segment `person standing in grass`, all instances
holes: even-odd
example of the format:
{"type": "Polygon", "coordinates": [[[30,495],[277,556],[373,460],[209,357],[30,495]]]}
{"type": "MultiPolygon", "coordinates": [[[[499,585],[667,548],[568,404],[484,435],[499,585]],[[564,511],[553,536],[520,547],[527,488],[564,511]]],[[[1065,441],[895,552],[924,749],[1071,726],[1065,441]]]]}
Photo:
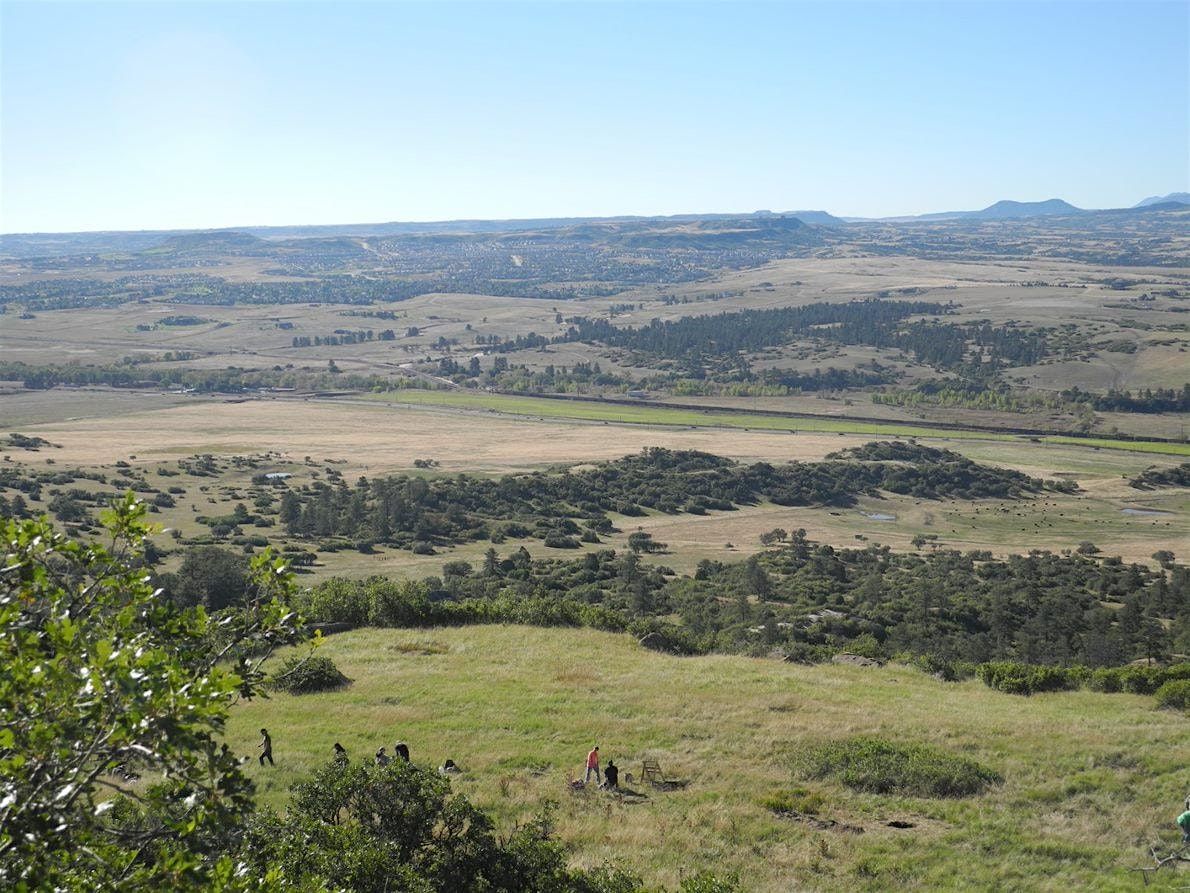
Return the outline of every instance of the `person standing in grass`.
{"type": "Polygon", "coordinates": [[[405,742],[400,742],[395,745],[394,751],[397,756],[407,763],[411,762],[410,753],[408,746],[405,742]]]}
{"type": "Polygon", "coordinates": [[[1183,837],[1181,842],[1184,844],[1190,843],[1190,798],[1188,798],[1187,809],[1177,818],[1176,822],[1182,832],[1183,837]]]}
{"type": "Polygon", "coordinates": [[[593,773],[597,782],[601,781],[599,761],[599,748],[596,744],[587,756],[584,783],[589,782],[593,773]]]}
{"type": "Polygon", "coordinates": [[[271,766],[275,765],[272,753],[272,741],[267,729],[263,728],[260,730],[262,737],[258,747],[261,751],[259,758],[260,765],[263,766],[266,758],[271,766]]]}
{"type": "Polygon", "coordinates": [[[341,744],[340,742],[334,742],[334,761],[337,765],[346,766],[349,760],[346,750],[341,744]]]}

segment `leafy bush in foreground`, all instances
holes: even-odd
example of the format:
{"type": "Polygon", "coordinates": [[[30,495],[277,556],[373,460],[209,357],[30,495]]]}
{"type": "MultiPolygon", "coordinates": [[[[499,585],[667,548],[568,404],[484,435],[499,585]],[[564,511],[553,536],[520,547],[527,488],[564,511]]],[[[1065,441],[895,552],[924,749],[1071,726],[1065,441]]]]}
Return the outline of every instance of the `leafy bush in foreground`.
{"type": "Polygon", "coordinates": [[[338,889],[364,893],[454,893],[461,890],[500,893],[529,890],[545,893],[641,893],[640,880],[628,872],[609,867],[590,871],[568,868],[565,849],[553,837],[549,813],[507,835],[498,834],[492,819],[451,788],[449,780],[399,760],[382,767],[369,764],[328,764],[294,787],[294,796],[284,816],[262,810],[250,825],[240,854],[255,875],[283,865],[286,880],[297,889],[338,889]]]}
{"type": "Polygon", "coordinates": [[[921,744],[898,744],[876,736],[857,736],[851,738],[823,743],[805,749],[795,758],[795,773],[802,777],[816,779],[833,779],[853,789],[882,794],[894,793],[923,797],[962,797],[979,793],[989,785],[1002,783],[1002,776],[972,760],[954,755],[933,746],[921,744]]]}
{"type": "Polygon", "coordinates": [[[272,679],[272,688],[292,694],[302,694],[334,690],[348,684],[351,680],[343,674],[329,657],[319,655],[303,656],[295,655],[286,659],[272,679]]]}

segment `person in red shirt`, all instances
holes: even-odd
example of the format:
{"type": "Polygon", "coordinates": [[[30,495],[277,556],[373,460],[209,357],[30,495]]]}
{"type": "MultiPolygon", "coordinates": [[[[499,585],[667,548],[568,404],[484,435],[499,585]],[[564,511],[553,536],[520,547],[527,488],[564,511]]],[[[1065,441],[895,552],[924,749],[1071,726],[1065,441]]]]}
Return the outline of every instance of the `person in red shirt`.
{"type": "Polygon", "coordinates": [[[589,782],[593,773],[597,782],[601,781],[599,762],[599,747],[595,746],[587,755],[586,768],[584,783],[589,782]]]}

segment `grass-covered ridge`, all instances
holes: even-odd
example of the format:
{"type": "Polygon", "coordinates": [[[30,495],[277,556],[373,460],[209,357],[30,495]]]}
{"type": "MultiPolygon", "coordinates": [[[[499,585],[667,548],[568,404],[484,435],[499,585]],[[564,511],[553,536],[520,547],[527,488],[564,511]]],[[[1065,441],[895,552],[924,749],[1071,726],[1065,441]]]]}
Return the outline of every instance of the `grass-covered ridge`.
{"type": "MultiPolygon", "coordinates": [[[[1136,889],[1138,877],[1127,869],[1151,863],[1147,845],[1175,840],[1172,822],[1185,791],[1185,714],[1154,710],[1151,697],[1083,691],[1037,695],[1027,701],[988,689],[978,680],[947,684],[909,667],[802,666],[735,656],[676,658],[642,650],[631,637],[583,630],[482,626],[462,629],[364,630],[330,637],[321,649],[355,682],[338,692],[257,700],[234,711],[227,736],[234,750],[249,756],[264,725],[273,733],[277,769],[250,767],[266,803],[283,804],[291,784],[328,759],[336,739],[359,761],[401,739],[409,743],[415,763],[432,768],[450,756],[465,770],[452,784],[509,828],[553,800],[558,833],[576,847],[576,862],[591,867],[616,858],[642,871],[650,882],[674,885],[683,870],[740,871],[748,890],[766,893],[796,889],[1136,889]],[[799,781],[793,774],[794,757],[805,749],[858,735],[877,736],[907,747],[928,746],[979,764],[1004,777],[979,793],[958,799],[857,791],[834,779],[799,781]],[[631,807],[599,794],[572,796],[564,786],[593,742],[624,771],[639,775],[641,757],[656,756],[667,774],[690,782],[682,790],[656,792],[634,782],[650,799],[631,807]],[[865,829],[862,836],[820,829],[779,814],[763,800],[793,785],[802,789],[794,807],[813,801],[817,817],[865,829]],[[912,829],[889,828],[890,820],[912,823],[912,829]]],[[[1161,890],[1178,875],[1155,878],[1161,890]]]]}

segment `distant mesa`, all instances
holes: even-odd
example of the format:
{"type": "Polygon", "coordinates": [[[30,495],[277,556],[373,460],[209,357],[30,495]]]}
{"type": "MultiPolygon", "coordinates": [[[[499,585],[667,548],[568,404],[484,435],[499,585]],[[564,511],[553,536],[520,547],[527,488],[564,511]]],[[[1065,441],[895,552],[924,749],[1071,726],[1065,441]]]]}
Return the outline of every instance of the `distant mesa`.
{"type": "Polygon", "coordinates": [[[1082,210],[1061,199],[1055,198],[1037,202],[1021,202],[1009,200],[1002,200],[980,211],[968,212],[964,216],[970,219],[998,219],[1045,216],[1059,216],[1079,214],[1082,210]]]}
{"type": "Polygon", "coordinates": [[[1089,213],[1061,199],[1054,198],[1048,200],[1033,202],[1024,202],[1009,200],[1001,200],[981,210],[940,212],[930,213],[920,215],[882,218],[890,222],[974,220],[1001,220],[1053,216],[1072,216],[1089,213]]]}
{"type": "Polygon", "coordinates": [[[154,253],[165,253],[169,252],[184,253],[215,250],[220,251],[253,251],[261,249],[269,245],[266,241],[246,232],[220,230],[186,233],[169,236],[156,247],[150,250],[154,253]]]}
{"type": "Polygon", "coordinates": [[[1190,192],[1174,192],[1163,196],[1153,196],[1143,199],[1134,206],[1136,208],[1142,208],[1157,205],[1190,205],[1190,192]]]}
{"type": "Polygon", "coordinates": [[[795,210],[784,212],[784,216],[796,218],[805,223],[819,226],[838,227],[846,225],[846,221],[825,211],[819,210],[795,210]]]}

